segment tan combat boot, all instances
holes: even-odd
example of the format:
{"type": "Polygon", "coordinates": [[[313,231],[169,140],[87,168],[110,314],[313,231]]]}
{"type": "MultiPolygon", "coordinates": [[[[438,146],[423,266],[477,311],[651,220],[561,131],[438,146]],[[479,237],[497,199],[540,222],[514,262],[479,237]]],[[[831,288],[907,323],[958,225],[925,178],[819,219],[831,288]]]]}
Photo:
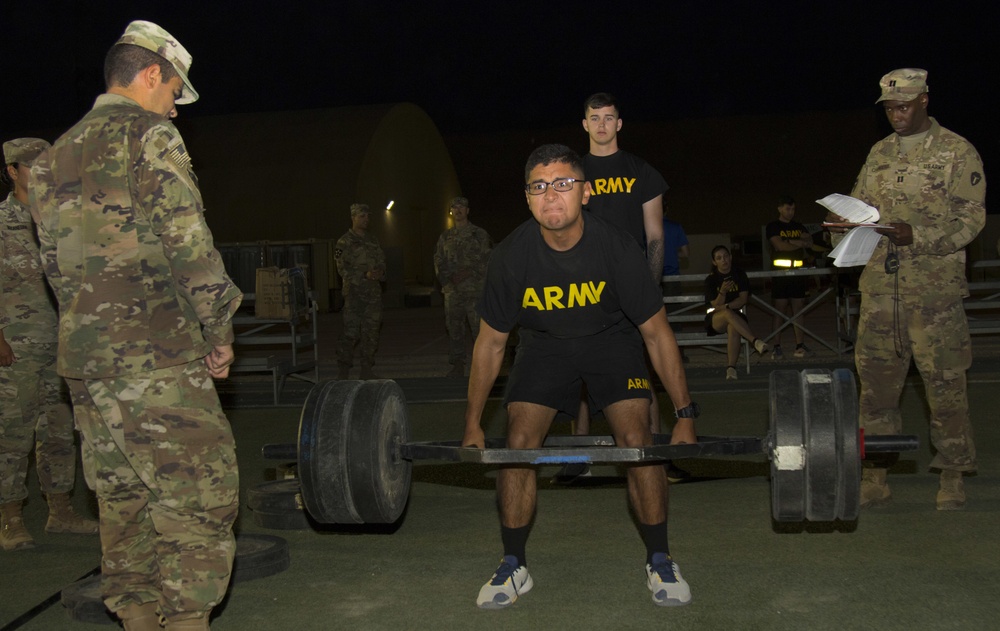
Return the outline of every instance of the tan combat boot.
{"type": "Polygon", "coordinates": [[[860,495],[860,508],[868,508],[887,504],[891,499],[891,492],[887,484],[886,479],[887,470],[883,468],[862,468],[862,475],[860,495]]]}
{"type": "Polygon", "coordinates": [[[49,509],[49,516],[45,528],[47,533],[97,534],[99,530],[99,525],[97,521],[84,518],[75,512],[70,501],[69,493],[50,494],[47,498],[49,509]]]}
{"type": "Polygon", "coordinates": [[[0,505],[0,543],[4,551],[10,551],[35,547],[33,539],[23,524],[21,501],[0,505]]]}
{"type": "Polygon", "coordinates": [[[961,510],[965,507],[966,497],[964,490],[963,475],[961,471],[946,470],[942,470],[940,477],[940,487],[936,499],[936,504],[937,510],[961,510]]]}
{"type": "Polygon", "coordinates": [[[125,631],[162,631],[161,617],[158,611],[158,604],[154,602],[141,603],[143,604],[130,603],[116,613],[122,621],[125,631]]]}
{"type": "Polygon", "coordinates": [[[191,618],[187,618],[180,620],[167,620],[165,626],[165,631],[210,631],[208,612],[197,617],[191,618]]]}

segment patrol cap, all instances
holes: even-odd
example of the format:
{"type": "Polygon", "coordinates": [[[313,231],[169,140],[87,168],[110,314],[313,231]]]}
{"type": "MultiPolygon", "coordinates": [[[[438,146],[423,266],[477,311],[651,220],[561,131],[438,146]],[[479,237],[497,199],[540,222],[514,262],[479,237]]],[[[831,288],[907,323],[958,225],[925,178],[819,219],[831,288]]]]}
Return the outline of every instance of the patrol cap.
{"type": "Polygon", "coordinates": [[[138,46],[154,52],[170,62],[182,80],[184,85],[181,97],[175,103],[181,105],[195,102],[200,97],[187,76],[192,63],[192,56],[175,38],[162,28],[151,22],[138,20],[130,23],[116,44],[129,44],[138,46]]]}
{"type": "Polygon", "coordinates": [[[368,205],[360,203],[356,203],[351,205],[350,210],[352,218],[359,215],[369,213],[369,209],[368,205]]]}
{"type": "Polygon", "coordinates": [[[16,163],[31,166],[34,160],[43,152],[51,146],[49,142],[39,138],[32,138],[19,138],[8,141],[3,144],[4,163],[8,165],[16,163]]]}
{"type": "Polygon", "coordinates": [[[467,208],[469,207],[469,200],[465,197],[460,196],[453,198],[450,207],[454,207],[459,206],[467,208]]]}
{"type": "Polygon", "coordinates": [[[894,70],[884,75],[880,81],[882,93],[876,104],[885,100],[912,101],[920,95],[929,91],[926,81],[928,72],[922,69],[914,68],[903,68],[894,70]]]}

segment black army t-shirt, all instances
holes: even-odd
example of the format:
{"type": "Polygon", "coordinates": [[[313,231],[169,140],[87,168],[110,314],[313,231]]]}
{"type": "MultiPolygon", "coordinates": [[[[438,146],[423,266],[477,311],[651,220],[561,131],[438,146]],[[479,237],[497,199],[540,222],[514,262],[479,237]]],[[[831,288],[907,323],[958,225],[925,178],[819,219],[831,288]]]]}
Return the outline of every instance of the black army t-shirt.
{"type": "Polygon", "coordinates": [[[646,243],[642,205],[667,191],[668,186],[662,175],[643,160],[625,151],[620,150],[609,156],[595,156],[587,153],[582,160],[587,181],[591,184],[592,192],[586,209],[628,232],[644,250],[646,243]]]}
{"type": "Polygon", "coordinates": [[[519,226],[494,250],[489,263],[486,286],[478,307],[481,317],[496,331],[508,332],[520,324],[523,343],[527,331],[537,332],[539,338],[576,338],[633,327],[646,321],[662,307],[662,298],[659,288],[651,281],[642,252],[626,233],[597,217],[585,214],[583,235],[579,243],[566,252],[555,251],[544,242],[539,225],[533,218],[519,226]]]}
{"type": "Polygon", "coordinates": [[[749,293],[751,290],[749,279],[745,272],[739,269],[731,268],[729,273],[725,274],[718,273],[718,270],[714,270],[706,277],[705,284],[705,295],[706,303],[711,303],[717,296],[723,284],[729,280],[733,280],[737,287],[736,291],[727,292],[725,296],[725,302],[728,303],[738,298],[740,293],[744,291],[749,293]]]}

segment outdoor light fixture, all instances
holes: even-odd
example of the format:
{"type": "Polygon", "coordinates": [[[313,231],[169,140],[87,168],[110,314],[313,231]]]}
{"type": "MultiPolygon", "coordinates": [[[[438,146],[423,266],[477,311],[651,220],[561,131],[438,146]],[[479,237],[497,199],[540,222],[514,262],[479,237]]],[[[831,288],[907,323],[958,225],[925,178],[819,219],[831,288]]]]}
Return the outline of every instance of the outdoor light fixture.
{"type": "Polygon", "coordinates": [[[394,205],[394,200],[390,200],[387,205],[386,208],[386,210],[387,212],[391,210],[394,205]]]}

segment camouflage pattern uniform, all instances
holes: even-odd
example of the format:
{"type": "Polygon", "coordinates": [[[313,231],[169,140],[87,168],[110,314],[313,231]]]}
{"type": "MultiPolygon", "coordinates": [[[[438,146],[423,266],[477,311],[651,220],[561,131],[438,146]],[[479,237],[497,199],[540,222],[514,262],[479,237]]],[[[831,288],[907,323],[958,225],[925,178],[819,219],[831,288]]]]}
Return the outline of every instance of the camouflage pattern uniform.
{"type": "Polygon", "coordinates": [[[335,249],[335,259],[338,272],[342,279],[342,289],[345,301],[343,309],[343,330],[337,349],[340,376],[353,365],[354,348],[357,344],[363,373],[369,373],[374,363],[374,357],[377,349],[382,315],[382,293],[380,280],[365,277],[369,271],[380,271],[384,275],[386,264],[384,253],[376,239],[367,232],[363,237],[349,229],[337,242],[335,249]]]}
{"type": "Polygon", "coordinates": [[[435,271],[444,295],[446,325],[449,335],[449,363],[458,367],[464,363],[466,352],[466,323],[471,331],[473,340],[479,335],[479,316],[476,310],[476,304],[482,292],[490,253],[493,243],[487,231],[468,222],[465,226],[450,228],[439,237],[434,257],[435,271]]]}
{"type": "Polygon", "coordinates": [[[35,446],[36,466],[41,489],[46,495],[71,492],[74,483],[76,460],[73,425],[65,383],[56,373],[57,320],[55,307],[42,271],[34,227],[28,207],[21,203],[12,192],[0,205],[0,328],[16,359],[10,367],[0,367],[0,504],[24,500],[28,496],[25,482],[30,450],[35,446]]]}
{"type": "MultiPolygon", "coordinates": [[[[203,619],[225,597],[236,549],[232,529],[238,510],[238,473],[233,436],[204,359],[212,349],[233,344],[232,316],[243,296],[227,275],[204,217],[204,207],[182,138],[169,119],[122,95],[99,95],[92,110],[32,166],[32,206],[38,221],[42,263],[60,305],[58,371],[67,378],[74,402],[88,402],[87,413],[76,416],[86,449],[96,462],[88,478],[97,494],[101,520],[103,591],[107,607],[121,615],[139,604],[157,603],[166,620],[203,619]]],[[[119,44],[130,43],[153,50],[173,63],[186,84],[179,104],[197,98],[185,76],[191,57],[167,32],[148,22],[132,22],[119,44]]]]}
{"type": "Polygon", "coordinates": [[[972,145],[930,118],[931,126],[924,140],[908,153],[901,152],[900,137],[895,133],[874,145],[851,194],[878,208],[882,223],[902,222],[912,225],[913,244],[893,248],[899,260],[898,275],[886,273],[885,262],[890,243],[882,238],[861,276],[859,288],[862,294],[855,358],[861,384],[860,423],[869,434],[894,434],[903,431],[898,401],[912,357],[922,376],[931,413],[931,441],[937,452],[930,466],[944,470],[971,471],[976,469],[976,457],[968,411],[966,372],[971,364],[971,345],[962,300],[968,293],[965,272],[965,248],[985,226],[985,182],[982,161],[972,145]],[[894,301],[898,278],[898,306],[894,301]]]}

